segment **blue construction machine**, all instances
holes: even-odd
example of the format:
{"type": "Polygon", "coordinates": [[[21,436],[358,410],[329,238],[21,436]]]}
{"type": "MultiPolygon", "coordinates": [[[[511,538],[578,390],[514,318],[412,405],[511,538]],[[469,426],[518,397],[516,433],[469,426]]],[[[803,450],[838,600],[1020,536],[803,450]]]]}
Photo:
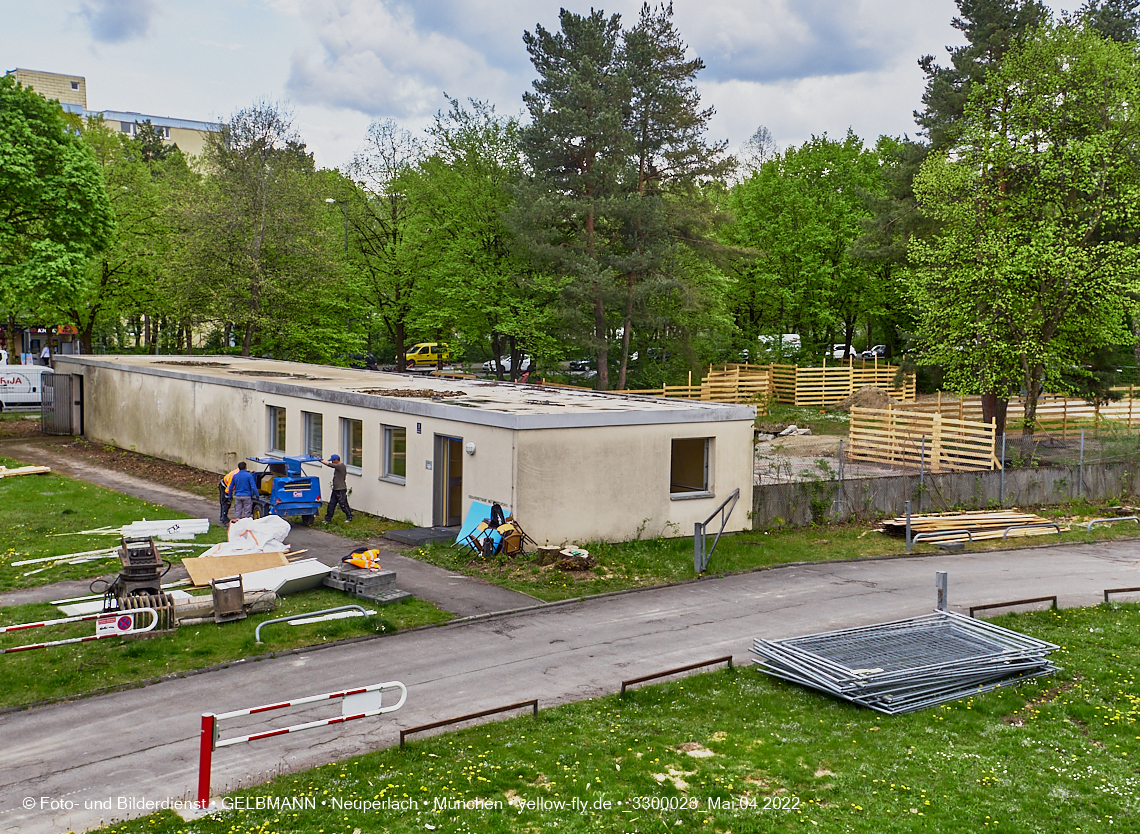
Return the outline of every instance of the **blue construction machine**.
{"type": "Polygon", "coordinates": [[[300,515],[304,524],[311,524],[320,511],[321,497],[319,478],[314,475],[306,475],[301,466],[306,463],[320,463],[320,458],[304,455],[279,458],[251,457],[247,459],[267,467],[262,471],[253,473],[257,484],[257,494],[253,502],[253,517],[258,518],[272,514],[283,517],[300,515]]]}

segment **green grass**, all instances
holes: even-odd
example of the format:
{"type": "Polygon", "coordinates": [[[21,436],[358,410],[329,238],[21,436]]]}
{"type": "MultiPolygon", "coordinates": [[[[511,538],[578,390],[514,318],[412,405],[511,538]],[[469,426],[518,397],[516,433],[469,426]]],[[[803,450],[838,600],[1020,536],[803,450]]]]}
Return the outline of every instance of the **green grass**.
{"type": "MultiPolygon", "coordinates": [[[[117,559],[74,565],[54,565],[50,562],[14,567],[13,562],[118,546],[119,537],[108,535],[57,535],[61,533],[121,525],[142,519],[185,518],[185,514],[95,485],[54,474],[38,474],[0,479],[0,591],[39,586],[63,580],[93,578],[119,569],[117,559]]],[[[214,526],[209,532],[194,538],[193,545],[225,541],[224,531],[214,526]]],[[[170,562],[179,562],[183,556],[200,555],[201,549],[163,555],[170,562]]],[[[0,457],[0,463],[11,468],[24,464],[0,457]]]]}
{"type": "Polygon", "coordinates": [[[1140,610],[1131,605],[1005,616],[995,622],[1064,646],[1054,654],[1062,673],[909,715],[889,717],[767,678],[753,668],[716,671],[675,682],[543,710],[536,720],[528,715],[430,738],[413,738],[405,750],[393,748],[276,779],[266,785],[230,794],[251,810],[231,810],[186,824],[169,811],[121,824],[106,831],[181,834],[408,832],[664,832],[947,832],[1056,832],[1134,830],[1140,805],[1136,759],[1140,754],[1140,692],[1133,635],[1140,629],[1140,610]],[[361,810],[350,803],[416,800],[419,810],[361,810]],[[256,810],[258,797],[312,802],[312,808],[256,810]],[[516,802],[586,803],[588,810],[518,808],[516,802]],[[485,803],[482,809],[435,809],[435,800],[485,803]]]}
{"type": "Polygon", "coordinates": [[[758,416],[756,422],[758,427],[764,428],[778,424],[795,425],[801,428],[811,428],[814,434],[847,436],[849,429],[849,414],[816,407],[799,407],[772,401],[767,416],[758,416]]]}
{"type": "Polygon", "coordinates": [[[326,524],[324,520],[325,506],[313,526],[318,529],[357,541],[363,541],[381,537],[390,530],[401,529],[408,529],[415,526],[409,523],[372,515],[353,509],[353,522],[346,522],[343,513],[338,509],[332,522],[326,524]]]}
{"type": "MultiPolygon", "coordinates": [[[[65,697],[272,652],[371,634],[388,633],[420,625],[445,621],[453,616],[424,601],[412,599],[379,607],[340,592],[322,588],[283,598],[275,611],[224,624],[183,625],[173,631],[148,638],[109,638],[0,656],[0,707],[30,703],[41,699],[65,697]],[[298,626],[275,624],[262,631],[263,644],[253,641],[257,624],[269,619],[356,602],[378,614],[367,618],[351,618],[298,626]]],[[[87,622],[31,629],[0,635],[0,649],[94,634],[94,622],[87,622]]],[[[65,617],[56,607],[45,603],[0,608],[0,626],[65,617]]]]}
{"type": "MultiPolygon", "coordinates": [[[[497,557],[488,563],[471,552],[445,544],[432,544],[407,552],[410,556],[549,601],[686,580],[694,577],[692,537],[644,539],[620,543],[587,543],[582,545],[598,563],[587,571],[563,571],[556,567],[537,565],[530,554],[505,562],[500,573],[497,557]]],[[[796,562],[818,562],[906,554],[905,540],[878,533],[870,522],[743,532],[722,537],[711,558],[708,574],[725,574],[796,562]]],[[[1132,522],[1096,527],[1090,534],[1074,522],[1072,530],[1058,535],[1023,537],[1007,540],[985,540],[969,546],[969,550],[997,550],[1062,543],[1084,543],[1140,536],[1140,527],[1132,522]]],[[[1116,513],[1103,507],[1079,503],[1038,509],[1041,515],[1062,520],[1077,517],[1089,519],[1116,513]]],[[[916,554],[939,552],[933,544],[921,543],[912,550],[916,554]]]]}

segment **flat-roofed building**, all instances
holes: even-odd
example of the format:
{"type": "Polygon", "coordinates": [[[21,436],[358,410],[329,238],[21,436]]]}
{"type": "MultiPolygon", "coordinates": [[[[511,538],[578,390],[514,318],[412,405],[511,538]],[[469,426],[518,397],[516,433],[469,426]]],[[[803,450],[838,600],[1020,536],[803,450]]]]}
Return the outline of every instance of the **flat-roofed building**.
{"type": "MultiPolygon", "coordinates": [[[[352,507],[426,527],[459,524],[473,501],[497,502],[512,512],[540,545],[692,534],[694,522],[703,521],[737,488],[741,501],[726,530],[746,529],[753,482],[753,407],[471,379],[448,379],[236,357],[57,356],[55,372],[83,378],[72,390],[82,390],[82,433],[90,439],[217,472],[226,472],[247,456],[309,454],[325,458],[337,452],[347,465],[352,507]]],[[[329,496],[330,472],[318,464],[325,496],[329,496]]]]}
{"type": "Polygon", "coordinates": [[[86,81],[84,77],[18,68],[7,72],[23,86],[29,87],[46,98],[58,100],[65,111],[79,115],[85,120],[99,115],[109,128],[134,136],[140,125],[148,121],[156,128],[164,140],[178,146],[185,154],[198,155],[202,153],[209,134],[218,131],[221,127],[220,123],[160,116],[131,111],[105,110],[88,110],[86,81]]]}

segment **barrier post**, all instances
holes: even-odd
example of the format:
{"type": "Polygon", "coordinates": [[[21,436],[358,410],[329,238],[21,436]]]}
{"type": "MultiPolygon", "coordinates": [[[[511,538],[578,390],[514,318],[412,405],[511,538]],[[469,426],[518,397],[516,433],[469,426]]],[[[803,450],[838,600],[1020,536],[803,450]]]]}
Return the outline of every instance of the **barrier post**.
{"type": "Polygon", "coordinates": [[[198,790],[197,800],[198,810],[204,810],[208,807],[210,799],[210,791],[212,756],[217,734],[215,717],[214,713],[203,713],[201,722],[200,755],[198,790]]]}

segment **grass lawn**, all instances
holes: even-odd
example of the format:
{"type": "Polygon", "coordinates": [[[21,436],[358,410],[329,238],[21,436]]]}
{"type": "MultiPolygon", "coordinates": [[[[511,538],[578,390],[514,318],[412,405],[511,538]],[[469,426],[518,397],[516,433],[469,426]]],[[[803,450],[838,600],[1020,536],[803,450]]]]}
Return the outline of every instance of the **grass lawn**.
{"type": "MultiPolygon", "coordinates": [[[[75,531],[121,525],[142,519],[185,518],[185,514],[95,485],[54,474],[38,474],[0,479],[0,591],[38,586],[63,580],[91,578],[119,570],[118,558],[75,565],[55,565],[49,562],[13,567],[13,562],[119,546],[119,537],[110,535],[56,535],[75,531]]],[[[225,540],[225,532],[216,527],[194,539],[192,544],[204,546],[187,552],[163,554],[168,561],[177,562],[184,556],[197,556],[209,544],[225,540]]],[[[0,463],[11,468],[24,464],[0,457],[0,463]]]]}
{"type": "Polygon", "coordinates": [[[772,401],[767,415],[758,415],[756,423],[759,428],[764,429],[794,424],[800,428],[811,428],[813,434],[836,435],[848,435],[850,418],[848,414],[817,407],[799,407],[772,401]]]}
{"type": "MultiPolygon", "coordinates": [[[[538,566],[529,554],[505,563],[500,574],[497,558],[488,563],[465,549],[437,543],[408,551],[408,555],[550,601],[689,579],[694,577],[692,537],[645,539],[621,543],[583,543],[598,564],[588,571],[565,571],[553,566],[538,566]]],[[[723,574],[802,561],[815,562],[868,557],[906,554],[905,541],[878,532],[871,523],[836,525],[817,525],[768,531],[749,531],[722,537],[710,560],[709,574],[723,574]]],[[[1140,536],[1140,527],[1133,522],[1097,527],[1087,534],[1077,520],[1116,515],[1112,509],[1078,502],[1072,505],[1036,508],[1040,515],[1074,525],[1072,530],[1058,535],[1034,536],[982,541],[970,546],[969,550],[994,550],[1068,542],[1081,543],[1140,536]]],[[[912,551],[917,554],[938,552],[933,544],[921,543],[912,551]]]]}
{"type": "MultiPolygon", "coordinates": [[[[449,620],[453,616],[421,600],[412,599],[379,607],[331,589],[318,589],[283,598],[273,612],[251,615],[244,620],[223,624],[182,625],[174,631],[151,638],[111,638],[85,643],[46,648],[0,656],[0,707],[24,704],[47,698],[64,697],[257,655],[365,635],[394,632],[400,629],[449,620]],[[263,644],[254,643],[255,627],[264,620],[359,602],[377,615],[366,618],[350,618],[297,626],[277,624],[262,630],[263,644]]],[[[93,634],[95,626],[91,621],[0,634],[0,649],[93,634]]],[[[63,618],[57,607],[44,603],[0,608],[0,625],[63,618]]]]}
{"type": "Polygon", "coordinates": [[[1134,636],[1140,626],[1140,610],[1133,605],[1004,616],[994,622],[1064,646],[1052,656],[1064,668],[1059,675],[908,715],[889,717],[766,677],[753,668],[717,671],[673,682],[541,711],[537,720],[528,715],[430,738],[413,738],[404,751],[394,748],[295,774],[232,795],[246,807],[186,824],[169,811],[115,826],[107,831],[176,834],[412,832],[685,832],[979,832],[1056,832],[1136,830],[1140,803],[1136,759],[1140,754],[1140,692],[1134,636]],[[312,804],[285,810],[265,809],[267,798],[312,804]]]}

